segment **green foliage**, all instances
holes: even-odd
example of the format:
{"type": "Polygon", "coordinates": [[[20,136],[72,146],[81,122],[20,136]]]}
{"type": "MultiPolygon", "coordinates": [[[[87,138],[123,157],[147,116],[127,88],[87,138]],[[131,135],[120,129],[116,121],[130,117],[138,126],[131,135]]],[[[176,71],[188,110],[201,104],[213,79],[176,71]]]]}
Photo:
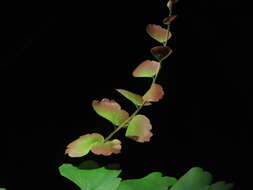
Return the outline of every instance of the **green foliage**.
{"type": "Polygon", "coordinates": [[[232,188],[232,184],[226,184],[223,182],[219,182],[211,185],[212,180],[212,176],[209,172],[203,171],[203,169],[196,167],[195,167],[191,169],[174,184],[170,190],[229,190],[232,188]]]}
{"type": "Polygon", "coordinates": [[[92,169],[86,170],[75,167],[70,164],[63,164],[59,168],[61,175],[67,178],[79,186],[81,190],[155,190],[167,190],[169,187],[169,190],[231,190],[233,186],[232,184],[226,184],[225,182],[221,181],[211,184],[212,180],[212,176],[209,172],[203,171],[203,169],[196,167],[190,169],[187,173],[177,180],[176,178],[170,177],[162,177],[162,174],[159,172],[154,172],[142,178],[138,179],[132,179],[122,180],[118,177],[121,172],[120,170],[110,170],[103,168],[92,169]]]}
{"type": "Polygon", "coordinates": [[[7,190],[4,188],[0,188],[0,190],[7,190]]]}
{"type": "Polygon", "coordinates": [[[63,176],[67,178],[73,182],[82,190],[154,190],[152,189],[161,190],[166,190],[176,182],[176,179],[171,177],[162,177],[161,173],[157,172],[154,172],[141,179],[136,179],[122,180],[118,177],[121,171],[119,170],[109,170],[104,168],[104,167],[96,169],[83,170],[73,166],[70,164],[64,164],[59,167],[60,173],[63,176]]]}
{"type": "Polygon", "coordinates": [[[185,175],[181,177],[177,183],[170,189],[173,190],[184,190],[189,189],[200,190],[204,190],[205,187],[211,183],[212,179],[211,173],[203,171],[201,168],[197,168],[197,167],[189,170],[185,175]]]}
{"type": "MultiPolygon", "coordinates": [[[[163,19],[163,23],[167,28],[154,24],[147,24],[146,31],[149,36],[161,44],[150,49],[150,52],[157,61],[146,60],[136,67],[132,74],[135,77],[139,77],[152,78],[152,82],[149,88],[143,96],[134,93],[123,89],[115,89],[122,95],[136,105],[136,110],[131,114],[121,108],[121,106],[116,101],[105,98],[100,101],[94,99],[91,105],[97,114],[111,122],[115,128],[105,139],[104,136],[97,133],[88,134],[81,136],[76,140],[70,143],[67,147],[65,153],[72,157],[80,157],[86,155],[90,151],[98,155],[103,155],[107,156],[113,153],[116,154],[120,153],[121,147],[121,141],[117,139],[111,140],[112,136],[121,129],[127,127],[125,136],[141,143],[148,142],[153,135],[151,131],[152,127],[148,117],[138,114],[144,106],[160,101],[164,95],[163,87],[156,82],[163,61],[171,55],[173,51],[167,44],[172,35],[170,26],[177,16],[172,14],[173,6],[179,0],[168,0],[167,5],[169,9],[169,15],[163,19]]],[[[211,184],[212,180],[212,175],[200,168],[196,167],[191,169],[183,176],[178,180],[171,177],[164,177],[158,172],[154,172],[140,179],[134,179],[122,180],[118,177],[120,173],[119,165],[111,165],[101,168],[94,162],[90,161],[81,164],[78,168],[68,164],[64,164],[59,167],[61,175],[67,178],[76,184],[82,190],[169,190],[197,190],[229,190],[234,186],[221,181],[211,184]],[[110,168],[113,170],[108,170],[110,168]]]]}
{"type": "Polygon", "coordinates": [[[123,128],[127,128],[126,136],[139,142],[148,142],[153,134],[150,131],[152,127],[148,119],[144,119],[136,120],[138,114],[143,107],[150,105],[161,100],[164,95],[163,87],[156,82],[163,61],[172,53],[172,49],[167,44],[169,39],[171,39],[172,35],[170,28],[170,24],[176,17],[176,15],[172,15],[172,7],[178,0],[169,0],[167,5],[169,9],[169,14],[163,21],[167,28],[154,24],[148,24],[146,27],[146,31],[149,36],[161,44],[162,45],[151,48],[150,52],[156,60],[146,60],[141,62],[132,73],[133,77],[139,77],[152,78],[152,82],[150,86],[143,96],[123,89],[116,89],[119,93],[136,105],[136,109],[131,115],[126,111],[113,99],[103,98],[101,101],[97,100],[92,100],[92,106],[94,110],[98,115],[111,122],[114,126],[114,130],[106,137],[97,133],[87,134],[82,136],[78,139],[68,144],[64,153],[71,157],[79,157],[84,156],[91,152],[95,154],[107,156],[120,153],[121,149],[121,141],[117,139],[111,140],[114,135],[123,128]],[[98,137],[100,139],[93,139],[98,137]]]}
{"type": "Polygon", "coordinates": [[[121,179],[117,177],[119,175],[121,171],[119,170],[108,170],[102,167],[102,168],[86,170],[82,170],[75,167],[70,164],[63,164],[63,165],[59,167],[60,173],[63,176],[67,178],[76,184],[82,190],[116,190],[116,189],[119,185],[121,179]]]}

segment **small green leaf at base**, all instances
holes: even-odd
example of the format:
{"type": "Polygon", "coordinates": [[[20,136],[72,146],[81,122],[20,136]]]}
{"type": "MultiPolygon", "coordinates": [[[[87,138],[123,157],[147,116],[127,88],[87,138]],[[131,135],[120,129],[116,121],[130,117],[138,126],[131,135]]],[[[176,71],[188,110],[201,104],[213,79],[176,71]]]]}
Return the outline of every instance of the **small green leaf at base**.
{"type": "Polygon", "coordinates": [[[89,170],[82,170],[77,168],[70,164],[63,164],[63,165],[59,167],[60,174],[65,177],[72,181],[74,183],[82,190],[116,190],[120,183],[121,178],[117,178],[121,172],[120,170],[108,170],[104,168],[101,168],[89,170]]]}
{"type": "Polygon", "coordinates": [[[121,171],[119,170],[109,170],[103,167],[102,168],[83,170],[85,169],[80,169],[70,164],[64,164],[59,167],[60,174],[70,180],[78,186],[82,190],[169,190],[231,190],[233,186],[231,183],[226,184],[225,182],[221,181],[211,184],[212,180],[211,174],[198,167],[191,168],[188,172],[179,179],[171,177],[162,177],[162,174],[159,172],[154,172],[142,178],[138,179],[132,179],[122,180],[118,177],[121,171]]]}

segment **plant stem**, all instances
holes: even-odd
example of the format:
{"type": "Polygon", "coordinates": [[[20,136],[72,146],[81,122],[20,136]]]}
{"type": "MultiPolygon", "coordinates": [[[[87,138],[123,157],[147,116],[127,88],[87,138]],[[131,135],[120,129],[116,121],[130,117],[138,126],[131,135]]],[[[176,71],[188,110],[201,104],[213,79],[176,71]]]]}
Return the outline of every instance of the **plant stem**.
{"type": "MultiPolygon", "coordinates": [[[[169,16],[173,16],[172,15],[173,6],[172,6],[169,13],[169,16]]],[[[168,24],[167,27],[168,34],[169,36],[170,28],[170,24],[168,24]]],[[[166,46],[168,41],[167,39],[166,42],[165,41],[164,46],[166,46]]]]}
{"type": "MultiPolygon", "coordinates": [[[[146,103],[146,101],[142,101],[144,102],[139,106],[137,108],[131,115],[128,119],[127,119],[112,132],[105,138],[105,142],[106,141],[110,140],[113,135],[115,134],[121,129],[136,116],[146,103]]],[[[161,65],[162,61],[160,61],[160,66],[157,71],[155,76],[154,76],[151,84],[149,89],[150,89],[152,85],[156,82],[157,77],[161,68],[161,65]]],[[[168,24],[167,28],[168,34],[170,30],[170,24],[168,24]]],[[[168,41],[167,39],[163,45],[166,46],[168,41]]],[[[170,17],[172,14],[172,7],[169,14],[170,17]]]]}
{"type": "MultiPolygon", "coordinates": [[[[112,136],[116,133],[122,128],[136,116],[146,103],[146,101],[142,101],[144,102],[139,106],[137,108],[131,115],[128,119],[127,119],[120,125],[111,133],[105,138],[105,142],[106,141],[110,140],[112,136]]],[[[151,83],[149,90],[154,83],[155,83],[161,67],[161,63],[163,62],[160,62],[160,67],[158,69],[158,71],[157,71],[155,76],[153,77],[152,84],[151,83]]]]}
{"type": "Polygon", "coordinates": [[[130,121],[131,121],[134,116],[141,110],[145,103],[144,101],[135,111],[131,116],[127,119],[119,126],[117,127],[119,128],[117,128],[105,138],[105,141],[107,141],[116,133],[122,128],[126,125],[124,124],[126,124],[130,121]]]}

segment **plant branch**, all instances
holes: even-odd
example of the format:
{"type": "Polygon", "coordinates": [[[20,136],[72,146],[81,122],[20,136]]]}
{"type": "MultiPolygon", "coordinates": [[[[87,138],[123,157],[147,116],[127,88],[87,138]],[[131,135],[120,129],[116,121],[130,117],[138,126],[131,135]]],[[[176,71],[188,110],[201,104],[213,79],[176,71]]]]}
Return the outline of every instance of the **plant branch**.
{"type": "MultiPolygon", "coordinates": [[[[127,119],[120,125],[111,133],[105,138],[105,141],[107,141],[111,139],[111,137],[121,129],[136,116],[146,103],[146,101],[144,101],[141,105],[137,107],[137,108],[131,115],[128,119],[127,119]]],[[[160,62],[160,67],[158,68],[158,72],[157,70],[155,77],[154,75],[151,85],[150,86],[151,89],[151,86],[155,83],[161,67],[161,63],[163,62],[160,62]]]]}
{"type": "Polygon", "coordinates": [[[130,122],[135,115],[141,110],[145,103],[144,101],[135,111],[131,116],[127,119],[119,126],[117,127],[119,128],[117,128],[105,138],[105,141],[107,141],[116,133],[122,128],[129,122],[130,122]]]}
{"type": "MultiPolygon", "coordinates": [[[[146,101],[142,101],[144,102],[139,106],[137,108],[131,115],[128,119],[127,119],[112,132],[105,138],[105,141],[107,141],[111,139],[114,134],[115,134],[121,129],[127,125],[125,124],[127,124],[140,112],[143,107],[147,102],[146,101]]],[[[152,85],[156,82],[157,78],[158,75],[161,68],[161,65],[162,61],[160,61],[160,67],[158,68],[156,73],[154,77],[153,78],[152,82],[149,89],[150,89],[152,85]]],[[[170,24],[169,23],[167,27],[168,35],[169,35],[170,28],[170,24]]],[[[173,15],[172,14],[172,7],[170,10],[169,16],[173,15]]],[[[166,46],[168,41],[167,39],[163,45],[166,46]]]]}
{"type": "MultiPolygon", "coordinates": [[[[173,6],[171,6],[169,14],[169,16],[173,16],[172,15],[173,6]]],[[[170,27],[170,22],[167,26],[167,31],[168,31],[167,35],[169,35],[170,27]]],[[[165,41],[164,46],[166,46],[168,41],[167,39],[166,42],[165,41]]]]}

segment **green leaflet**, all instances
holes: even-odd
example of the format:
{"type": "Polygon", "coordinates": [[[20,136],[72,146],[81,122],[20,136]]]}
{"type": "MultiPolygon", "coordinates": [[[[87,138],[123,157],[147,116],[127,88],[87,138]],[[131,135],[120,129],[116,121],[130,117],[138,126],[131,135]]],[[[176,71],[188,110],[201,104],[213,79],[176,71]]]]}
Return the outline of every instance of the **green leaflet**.
{"type": "Polygon", "coordinates": [[[148,24],[146,28],[146,31],[149,35],[151,37],[157,41],[161,43],[163,43],[170,39],[172,35],[171,32],[166,29],[161,27],[161,26],[154,24],[148,24]]]}
{"type": "Polygon", "coordinates": [[[203,169],[196,167],[195,167],[191,169],[175,183],[170,190],[229,190],[232,188],[232,184],[226,184],[223,182],[218,182],[211,185],[212,177],[212,176],[209,172],[203,171],[203,169]]]}
{"type": "Polygon", "coordinates": [[[80,187],[81,190],[116,190],[119,185],[120,181],[120,178],[118,178],[118,174],[119,175],[121,171],[119,170],[108,170],[102,167],[102,168],[87,170],[82,170],[77,168],[70,164],[63,164],[63,165],[59,167],[60,173],[63,176],[67,178],[73,182],[80,187]]]}
{"type": "Polygon", "coordinates": [[[104,168],[104,167],[96,169],[92,169],[86,170],[77,168],[70,164],[64,164],[59,167],[60,174],[73,182],[80,187],[81,190],[154,190],[152,189],[161,190],[166,190],[176,182],[176,179],[171,177],[162,177],[162,174],[159,172],[154,172],[141,179],[133,179],[125,180],[121,181],[121,180],[118,176],[121,171],[119,170],[109,170],[104,168]]]}
{"type": "Polygon", "coordinates": [[[88,134],[81,136],[77,139],[69,144],[68,144],[66,149],[65,154],[67,154],[71,157],[80,157],[85,155],[88,154],[91,149],[93,145],[99,142],[104,142],[104,137],[101,135],[97,133],[91,133],[93,134],[88,134]]]}
{"type": "Polygon", "coordinates": [[[133,76],[136,77],[146,77],[151,78],[155,76],[159,71],[160,67],[160,62],[150,60],[146,60],[144,61],[136,67],[134,71],[133,72],[133,76]]]}
{"type": "Polygon", "coordinates": [[[155,84],[152,84],[149,90],[144,94],[143,99],[148,102],[157,102],[161,99],[163,98],[164,94],[164,92],[162,86],[158,84],[154,83],[155,84]]]}
{"type": "Polygon", "coordinates": [[[112,153],[116,154],[120,153],[121,147],[121,142],[117,139],[112,140],[108,141],[105,142],[103,136],[97,133],[91,133],[93,134],[88,134],[81,136],[80,137],[69,144],[68,143],[67,147],[65,151],[65,154],[67,154],[71,157],[80,157],[84,156],[89,153],[89,151],[93,152],[94,154],[101,155],[101,154],[107,156],[111,155],[112,153]]]}
{"type": "Polygon", "coordinates": [[[122,180],[118,177],[121,171],[119,170],[109,170],[104,168],[90,169],[86,170],[75,167],[70,164],[64,164],[59,167],[60,174],[73,182],[80,187],[81,190],[169,190],[188,190],[231,190],[233,186],[232,184],[227,184],[222,181],[211,184],[212,178],[211,174],[198,167],[195,167],[191,169],[184,175],[178,180],[172,177],[162,177],[162,174],[159,172],[154,172],[142,178],[138,179],[132,179],[122,180]]]}
{"type": "Polygon", "coordinates": [[[100,101],[96,100],[93,101],[92,104],[94,110],[97,114],[113,123],[114,125],[118,126],[122,124],[127,118],[128,120],[129,115],[125,110],[121,109],[121,107],[116,101],[107,99],[108,98],[105,98],[100,101]]]}
{"type": "Polygon", "coordinates": [[[190,169],[185,175],[181,177],[178,181],[170,190],[205,190],[204,188],[211,183],[212,179],[212,175],[209,172],[203,171],[203,169],[197,167],[193,167],[195,168],[190,169]]]}
{"type": "MultiPolygon", "coordinates": [[[[134,104],[138,106],[142,105],[144,101],[143,97],[139,95],[134,93],[127,90],[121,89],[116,89],[119,93],[129,100],[134,104]]],[[[152,104],[148,102],[147,101],[144,105],[144,106],[148,106],[152,104]]]]}
{"type": "Polygon", "coordinates": [[[136,115],[130,122],[126,131],[126,137],[128,137],[138,142],[142,142],[141,143],[150,141],[150,139],[153,135],[151,131],[152,127],[152,126],[149,119],[145,116],[143,115],[136,115]]]}
{"type": "Polygon", "coordinates": [[[4,188],[0,188],[0,190],[7,190],[4,188]]]}
{"type": "Polygon", "coordinates": [[[119,93],[129,100],[136,105],[138,105],[138,106],[142,104],[143,103],[143,99],[142,96],[139,95],[131,92],[127,90],[121,89],[116,89],[119,93]]]}

